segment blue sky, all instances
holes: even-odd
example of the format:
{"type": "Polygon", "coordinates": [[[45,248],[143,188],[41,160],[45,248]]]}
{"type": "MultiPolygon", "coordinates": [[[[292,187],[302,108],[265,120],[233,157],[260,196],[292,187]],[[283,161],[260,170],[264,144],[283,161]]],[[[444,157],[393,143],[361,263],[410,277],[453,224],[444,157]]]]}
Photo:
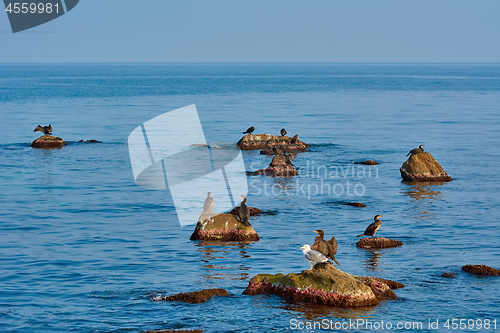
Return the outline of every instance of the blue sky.
{"type": "Polygon", "coordinates": [[[12,34],[6,13],[0,13],[0,63],[21,62],[500,62],[500,1],[492,0],[471,1],[455,0],[351,0],[347,1],[325,0],[229,0],[221,1],[199,0],[82,0],[72,11],[53,21],[27,31],[12,34]]]}

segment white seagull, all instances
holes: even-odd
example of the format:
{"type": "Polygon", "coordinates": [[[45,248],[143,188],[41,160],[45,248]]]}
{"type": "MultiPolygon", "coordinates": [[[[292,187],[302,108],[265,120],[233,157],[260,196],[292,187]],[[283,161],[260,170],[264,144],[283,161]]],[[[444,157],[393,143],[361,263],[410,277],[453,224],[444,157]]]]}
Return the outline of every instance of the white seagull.
{"type": "Polygon", "coordinates": [[[311,263],[311,269],[313,268],[314,264],[319,263],[324,263],[328,262],[328,259],[321,253],[317,251],[311,250],[310,245],[307,244],[299,248],[302,249],[306,259],[308,261],[311,263]]]}

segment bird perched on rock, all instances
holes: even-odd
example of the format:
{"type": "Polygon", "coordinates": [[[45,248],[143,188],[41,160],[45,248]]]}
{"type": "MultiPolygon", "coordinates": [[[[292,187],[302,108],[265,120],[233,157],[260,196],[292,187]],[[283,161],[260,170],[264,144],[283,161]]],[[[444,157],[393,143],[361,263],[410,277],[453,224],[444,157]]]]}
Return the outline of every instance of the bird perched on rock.
{"type": "Polygon", "coordinates": [[[203,213],[207,213],[207,214],[211,213],[214,207],[214,200],[212,196],[211,197],[211,192],[208,192],[207,195],[207,197],[204,203],[204,206],[203,213]]]}
{"type": "Polygon", "coordinates": [[[255,129],[255,128],[256,127],[252,126],[250,127],[244,132],[242,133],[245,134],[252,134],[255,129]]]}
{"type": "Polygon", "coordinates": [[[328,258],[334,260],[337,265],[341,266],[341,264],[336,260],[335,255],[337,252],[338,247],[336,239],[334,236],[328,241],[324,240],[324,234],[323,230],[312,230],[318,234],[315,238],[315,240],[311,248],[312,250],[320,252],[328,258]]]}
{"type": "Polygon", "coordinates": [[[410,151],[406,156],[412,155],[414,154],[423,153],[424,151],[424,149],[422,147],[425,145],[420,145],[419,148],[415,148],[410,151]]]}
{"type": "Polygon", "coordinates": [[[363,234],[357,235],[357,237],[366,236],[371,236],[373,239],[374,234],[378,231],[381,226],[382,222],[380,221],[380,217],[384,216],[382,215],[376,215],[374,218],[374,222],[372,223],[368,226],[363,234]]]}
{"type": "Polygon", "coordinates": [[[250,210],[248,206],[246,204],[247,198],[244,196],[238,196],[243,199],[238,210],[240,221],[241,222],[246,226],[251,226],[250,221],[249,223],[250,214],[250,210]]]}
{"type": "Polygon", "coordinates": [[[281,134],[281,136],[285,136],[287,134],[287,130],[286,132],[285,128],[282,128],[280,132],[281,134]]]}
{"type": "Polygon", "coordinates": [[[310,248],[310,245],[307,244],[303,246],[299,249],[302,249],[304,254],[307,261],[311,263],[311,269],[313,268],[314,264],[319,263],[324,263],[328,262],[328,259],[321,253],[310,248]]]}
{"type": "Polygon", "coordinates": [[[52,131],[52,126],[49,124],[48,126],[44,126],[38,125],[34,130],[34,132],[39,131],[43,132],[46,135],[50,135],[52,131]]]}
{"type": "Polygon", "coordinates": [[[299,136],[297,133],[296,135],[292,137],[290,141],[294,144],[297,143],[299,136]]]}

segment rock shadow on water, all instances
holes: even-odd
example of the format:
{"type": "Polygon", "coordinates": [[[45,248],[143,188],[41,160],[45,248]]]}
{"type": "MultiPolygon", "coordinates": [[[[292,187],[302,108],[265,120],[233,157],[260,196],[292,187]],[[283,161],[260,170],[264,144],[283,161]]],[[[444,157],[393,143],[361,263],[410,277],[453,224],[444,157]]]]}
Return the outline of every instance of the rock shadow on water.
{"type": "Polygon", "coordinates": [[[250,277],[248,271],[252,268],[247,265],[251,257],[248,251],[249,245],[254,242],[249,241],[245,242],[224,242],[208,240],[209,241],[199,241],[195,244],[199,257],[200,269],[206,273],[198,275],[204,280],[246,280],[250,277]]]}
{"type": "Polygon", "coordinates": [[[334,321],[343,320],[341,319],[347,320],[366,319],[371,317],[372,313],[377,306],[376,305],[363,307],[349,308],[345,309],[345,308],[334,307],[326,305],[310,303],[288,303],[283,300],[281,308],[286,311],[290,312],[291,315],[297,315],[299,320],[317,321],[321,318],[326,318],[331,319],[334,321]]]}
{"type": "Polygon", "coordinates": [[[447,182],[420,182],[402,181],[402,184],[407,185],[402,188],[402,194],[409,196],[409,197],[418,201],[422,200],[431,199],[441,199],[441,195],[440,186],[442,186],[447,182]]]}

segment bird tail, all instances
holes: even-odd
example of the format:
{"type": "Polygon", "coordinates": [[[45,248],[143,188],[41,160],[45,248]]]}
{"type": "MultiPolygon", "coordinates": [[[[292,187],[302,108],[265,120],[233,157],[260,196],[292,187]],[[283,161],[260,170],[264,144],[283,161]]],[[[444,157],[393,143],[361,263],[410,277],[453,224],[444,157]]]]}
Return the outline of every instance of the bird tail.
{"type": "Polygon", "coordinates": [[[342,265],[334,258],[331,259],[334,260],[337,265],[340,266],[342,265]]]}
{"type": "Polygon", "coordinates": [[[410,151],[406,156],[408,156],[412,153],[410,151]]]}
{"type": "Polygon", "coordinates": [[[244,134],[248,132],[242,132],[244,134]]]}
{"type": "Polygon", "coordinates": [[[363,234],[357,235],[357,237],[360,237],[364,235],[364,232],[363,234]]]}

